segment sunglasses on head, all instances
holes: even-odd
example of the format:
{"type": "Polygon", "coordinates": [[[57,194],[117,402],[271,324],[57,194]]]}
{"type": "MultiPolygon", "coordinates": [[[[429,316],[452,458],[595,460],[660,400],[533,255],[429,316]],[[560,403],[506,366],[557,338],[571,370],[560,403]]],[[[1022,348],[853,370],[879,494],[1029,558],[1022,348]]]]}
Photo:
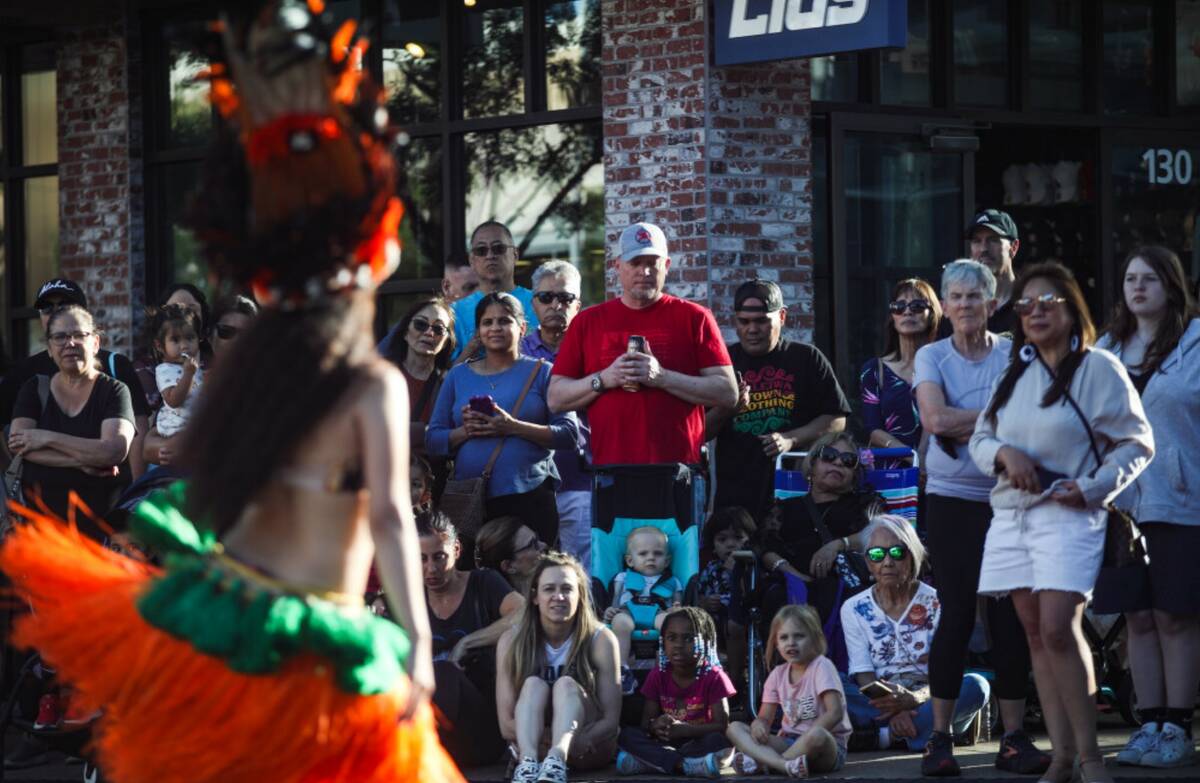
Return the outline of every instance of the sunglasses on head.
{"type": "Polygon", "coordinates": [[[220,324],[216,324],[215,329],[217,337],[223,340],[230,340],[236,338],[240,333],[241,329],[232,325],[220,324]]]}
{"type": "Polygon", "coordinates": [[[440,323],[431,322],[423,318],[415,317],[410,322],[411,327],[419,334],[423,334],[427,331],[431,330],[435,337],[439,337],[443,336],[448,332],[447,327],[440,323]]]}
{"type": "Polygon", "coordinates": [[[489,245],[482,244],[472,247],[471,251],[474,256],[480,257],[484,257],[490,255],[501,256],[514,246],[499,242],[494,242],[489,245]]]}
{"type": "Polygon", "coordinates": [[[915,314],[923,312],[930,309],[930,303],[924,299],[915,299],[908,301],[898,300],[890,302],[888,306],[889,311],[894,314],[902,314],[906,311],[911,314],[915,314]]]}
{"type": "Polygon", "coordinates": [[[889,547],[871,547],[867,549],[865,553],[868,560],[875,563],[882,563],[886,557],[890,557],[894,561],[902,561],[907,557],[908,551],[906,547],[902,545],[896,545],[889,547]]]}
{"type": "Polygon", "coordinates": [[[567,307],[579,298],[575,294],[568,292],[557,292],[541,291],[533,294],[534,298],[542,304],[548,305],[555,300],[567,307]]]}
{"type": "Polygon", "coordinates": [[[1060,305],[1066,302],[1065,298],[1052,293],[1047,293],[1037,297],[1024,297],[1013,302],[1013,308],[1016,313],[1023,316],[1031,314],[1038,308],[1048,311],[1056,308],[1060,305]]]}
{"type": "Polygon", "coordinates": [[[823,461],[829,463],[840,463],[843,467],[850,468],[856,468],[859,463],[859,455],[855,452],[843,452],[838,450],[831,446],[824,446],[818,453],[818,458],[823,461]]]}

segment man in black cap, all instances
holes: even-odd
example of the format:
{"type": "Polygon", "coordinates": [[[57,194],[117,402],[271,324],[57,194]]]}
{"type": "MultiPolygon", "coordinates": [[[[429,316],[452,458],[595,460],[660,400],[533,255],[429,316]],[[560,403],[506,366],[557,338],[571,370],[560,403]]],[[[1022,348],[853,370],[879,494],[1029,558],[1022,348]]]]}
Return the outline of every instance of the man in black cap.
{"type": "Polygon", "coordinates": [[[996,294],[997,308],[988,321],[988,330],[995,333],[1012,333],[1015,319],[1010,298],[1015,277],[1014,260],[1020,245],[1016,224],[1008,213],[995,209],[986,209],[977,214],[967,229],[966,238],[969,244],[969,257],[987,266],[995,276],[997,284],[996,294]]]}
{"type": "MultiPolygon", "coordinates": [[[[131,361],[123,355],[102,349],[96,352],[101,371],[124,383],[130,390],[135,416],[137,434],[130,452],[129,463],[133,478],[139,477],[145,468],[141,452],[141,443],[148,429],[148,421],[151,411],[131,361]]],[[[12,419],[12,414],[18,392],[27,380],[36,375],[54,376],[58,369],[48,352],[44,350],[17,363],[0,383],[0,429],[7,429],[12,419]]],[[[34,305],[39,314],[43,332],[51,315],[57,308],[73,303],[87,309],[87,296],[76,282],[63,278],[55,278],[44,283],[39,289],[34,305]]]]}
{"type": "Polygon", "coordinates": [[[779,286],[772,281],[755,279],[742,284],[734,296],[734,326],[740,341],[730,346],[730,354],[739,377],[739,403],[737,408],[711,408],[706,415],[706,437],[717,436],[716,507],[743,505],[760,523],[772,502],[774,487],[774,460],[780,453],[807,449],[821,434],[845,429],[850,407],[827,358],[813,345],[789,341],[781,336],[787,313],[779,286]]]}

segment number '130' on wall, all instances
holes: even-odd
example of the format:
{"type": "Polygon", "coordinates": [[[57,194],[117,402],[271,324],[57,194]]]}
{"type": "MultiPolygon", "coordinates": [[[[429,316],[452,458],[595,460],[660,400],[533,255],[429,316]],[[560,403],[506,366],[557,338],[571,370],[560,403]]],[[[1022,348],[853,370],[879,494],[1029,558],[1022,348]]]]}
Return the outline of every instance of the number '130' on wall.
{"type": "Polygon", "coordinates": [[[1171,184],[1186,185],[1191,184],[1194,172],[1193,159],[1190,151],[1185,149],[1151,148],[1145,150],[1141,157],[1145,165],[1148,184],[1173,185],[1171,184]]]}

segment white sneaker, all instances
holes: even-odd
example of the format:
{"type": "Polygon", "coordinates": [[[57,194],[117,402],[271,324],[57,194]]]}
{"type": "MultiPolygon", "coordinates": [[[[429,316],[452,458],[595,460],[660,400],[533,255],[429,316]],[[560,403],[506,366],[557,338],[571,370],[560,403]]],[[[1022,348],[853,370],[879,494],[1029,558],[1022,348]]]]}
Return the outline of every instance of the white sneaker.
{"type": "Polygon", "coordinates": [[[1144,724],[1132,735],[1125,746],[1116,756],[1117,763],[1121,765],[1136,766],[1141,765],[1143,756],[1157,746],[1160,731],[1158,722],[1151,721],[1144,724]]]}
{"type": "Polygon", "coordinates": [[[1188,737],[1184,729],[1170,722],[1165,722],[1161,731],[1155,748],[1147,752],[1141,759],[1141,766],[1165,768],[1186,766],[1196,762],[1197,756],[1193,739],[1188,737]]]}
{"type": "Polygon", "coordinates": [[[511,779],[512,783],[536,783],[539,771],[539,765],[536,759],[528,756],[521,759],[514,769],[511,779]]]}
{"type": "Polygon", "coordinates": [[[542,763],[536,779],[536,783],[567,783],[567,765],[563,760],[556,755],[551,754],[546,756],[542,763]]]}

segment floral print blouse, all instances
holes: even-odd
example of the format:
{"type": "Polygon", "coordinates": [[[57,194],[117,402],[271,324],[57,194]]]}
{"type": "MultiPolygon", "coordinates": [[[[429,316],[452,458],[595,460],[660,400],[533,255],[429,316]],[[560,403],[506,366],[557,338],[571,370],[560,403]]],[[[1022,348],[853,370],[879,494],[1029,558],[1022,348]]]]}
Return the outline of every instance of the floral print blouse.
{"type": "Polygon", "coordinates": [[[865,430],[868,434],[876,430],[884,430],[911,448],[915,448],[919,443],[922,431],[918,408],[912,386],[884,363],[883,368],[884,377],[882,385],[878,376],[880,363],[878,359],[871,359],[865,363],[860,374],[860,386],[862,402],[862,416],[865,430]]]}
{"type": "Polygon", "coordinates": [[[846,600],[840,611],[849,660],[848,672],[851,676],[863,672],[874,673],[876,677],[911,688],[921,687],[928,682],[929,649],[940,617],[940,601],[934,588],[918,580],[918,590],[900,620],[891,619],[874,600],[874,588],[866,590],[846,600]]]}

